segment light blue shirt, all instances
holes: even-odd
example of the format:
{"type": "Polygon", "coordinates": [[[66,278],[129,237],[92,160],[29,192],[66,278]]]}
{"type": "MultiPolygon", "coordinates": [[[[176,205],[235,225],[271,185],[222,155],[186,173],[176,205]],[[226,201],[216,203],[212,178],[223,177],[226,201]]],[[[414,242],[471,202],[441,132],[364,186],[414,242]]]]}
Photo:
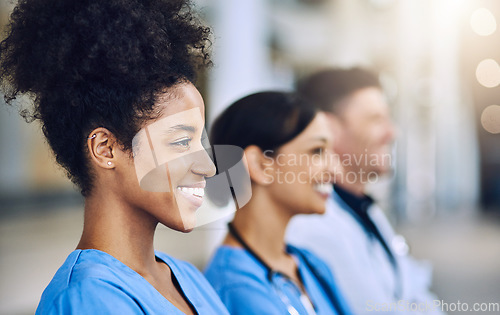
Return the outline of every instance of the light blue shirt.
{"type": "MultiPolygon", "coordinates": [[[[314,314],[307,311],[305,304],[300,300],[301,292],[295,283],[280,273],[276,272],[269,274],[267,269],[245,249],[226,246],[221,246],[217,251],[205,271],[206,276],[232,315],[247,314],[295,314],[289,311],[292,306],[300,314],[314,314]]],[[[336,288],[333,276],[327,266],[315,256],[309,252],[289,246],[287,251],[297,260],[299,273],[306,291],[315,309],[315,314],[320,315],[325,314],[339,314],[338,309],[342,310],[341,314],[349,314],[343,299],[336,288]],[[323,284],[319,282],[318,277],[323,278],[323,284]],[[337,301],[333,303],[331,295],[337,301]]]]}
{"type": "MultiPolygon", "coordinates": [[[[164,297],[144,278],[136,272],[109,254],[98,250],[90,249],[86,250],[75,250],[67,258],[43,293],[35,314],[184,314],[164,297]]],[[[187,300],[191,303],[199,314],[229,314],[220,299],[200,272],[191,264],[173,258],[161,252],[156,252],[156,256],[169,266],[187,300]]]]}
{"type": "Polygon", "coordinates": [[[327,263],[331,270],[335,273],[338,286],[344,295],[355,314],[368,315],[378,311],[384,310],[383,314],[442,315],[441,310],[435,306],[434,300],[437,299],[429,289],[431,282],[431,270],[429,265],[414,259],[409,255],[403,252],[399,252],[395,242],[399,237],[395,233],[383,212],[378,206],[372,205],[368,210],[368,214],[393,252],[399,269],[394,268],[380,242],[371,237],[351,213],[348,205],[334,192],[327,202],[325,215],[300,215],[294,216],[288,226],[286,239],[290,243],[310,250],[327,263]],[[408,311],[410,305],[419,305],[419,311],[408,311]]]}

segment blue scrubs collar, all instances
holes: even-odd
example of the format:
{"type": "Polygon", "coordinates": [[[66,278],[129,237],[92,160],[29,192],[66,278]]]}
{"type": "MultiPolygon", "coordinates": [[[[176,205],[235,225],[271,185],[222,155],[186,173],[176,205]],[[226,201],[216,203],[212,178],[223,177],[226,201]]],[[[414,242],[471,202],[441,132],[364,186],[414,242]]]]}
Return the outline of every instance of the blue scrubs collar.
{"type": "MultiPolygon", "coordinates": [[[[277,270],[272,269],[262,258],[255,253],[243,239],[231,223],[228,223],[229,232],[251,256],[253,256],[265,269],[267,273],[267,279],[275,289],[281,300],[287,307],[289,314],[298,314],[296,310],[291,305],[286,297],[276,285],[273,280],[273,276],[278,273],[288,279],[289,277],[277,270]]],[[[339,297],[331,286],[327,284],[325,280],[308,260],[306,256],[299,251],[294,249],[292,246],[287,246],[286,252],[301,258],[301,259],[317,280],[322,288],[328,296],[334,308],[339,315],[343,315],[346,314],[339,297]]],[[[297,270],[297,274],[301,282],[304,283],[303,278],[298,268],[297,270]]],[[[312,300],[308,298],[315,312],[317,307],[312,302],[312,300]]]]}
{"type": "MultiPolygon", "coordinates": [[[[265,268],[268,281],[272,282],[273,280],[273,276],[275,273],[279,273],[283,275],[284,277],[289,278],[287,275],[283,274],[276,270],[273,270],[272,267],[267,264],[260,256],[255,253],[243,239],[231,223],[228,223],[228,228],[229,232],[248,253],[249,253],[265,268]]],[[[299,271],[297,269],[297,275],[302,282],[302,278],[299,271]]]]}

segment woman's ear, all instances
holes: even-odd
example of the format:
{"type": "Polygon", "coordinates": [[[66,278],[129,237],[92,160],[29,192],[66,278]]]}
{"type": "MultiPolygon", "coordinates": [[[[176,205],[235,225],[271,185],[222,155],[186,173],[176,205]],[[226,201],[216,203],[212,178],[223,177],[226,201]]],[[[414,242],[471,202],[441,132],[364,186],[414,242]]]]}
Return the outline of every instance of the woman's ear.
{"type": "Polygon", "coordinates": [[[260,185],[267,185],[272,183],[273,178],[273,174],[274,160],[270,157],[265,154],[260,148],[254,145],[252,145],[245,148],[244,152],[249,174],[252,181],[260,185]]]}
{"type": "Polygon", "coordinates": [[[105,128],[100,127],[93,130],[88,136],[87,140],[87,144],[90,155],[91,160],[98,166],[102,168],[109,169],[114,168],[116,164],[116,160],[115,153],[117,143],[113,134],[109,130],[105,128]]]}

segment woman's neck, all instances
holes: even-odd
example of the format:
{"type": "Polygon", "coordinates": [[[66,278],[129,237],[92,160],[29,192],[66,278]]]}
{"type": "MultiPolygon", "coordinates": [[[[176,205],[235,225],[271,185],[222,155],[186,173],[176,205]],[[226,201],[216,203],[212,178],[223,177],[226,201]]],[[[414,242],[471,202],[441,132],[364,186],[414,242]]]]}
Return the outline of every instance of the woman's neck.
{"type": "MultiPolygon", "coordinates": [[[[250,248],[267,263],[272,265],[282,263],[283,259],[289,258],[286,253],[285,234],[286,228],[291,217],[288,209],[281,208],[269,199],[266,195],[255,192],[250,202],[241,209],[237,211],[233,221],[233,226],[250,248]]],[[[228,245],[241,246],[233,237],[228,235],[224,243],[228,245]]]]}
{"type": "Polygon", "coordinates": [[[146,212],[131,208],[129,205],[125,204],[121,198],[117,198],[112,194],[99,194],[97,193],[87,198],[85,204],[84,227],[81,239],[76,249],[97,249],[105,252],[111,255],[142,275],[153,273],[156,267],[156,263],[153,242],[155,229],[158,222],[146,212]]]}

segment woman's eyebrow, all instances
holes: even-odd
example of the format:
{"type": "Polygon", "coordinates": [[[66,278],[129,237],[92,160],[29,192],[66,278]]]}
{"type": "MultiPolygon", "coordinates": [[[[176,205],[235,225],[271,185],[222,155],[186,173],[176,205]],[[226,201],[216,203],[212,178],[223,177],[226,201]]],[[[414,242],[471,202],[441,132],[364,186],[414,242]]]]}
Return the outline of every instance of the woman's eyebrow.
{"type": "Polygon", "coordinates": [[[191,133],[195,133],[196,131],[196,127],[182,124],[181,124],[170,127],[167,131],[167,133],[170,133],[181,130],[186,131],[191,133]]]}
{"type": "Polygon", "coordinates": [[[318,142],[327,143],[328,141],[328,139],[324,137],[315,137],[313,138],[312,138],[308,141],[311,142],[318,142]]]}

